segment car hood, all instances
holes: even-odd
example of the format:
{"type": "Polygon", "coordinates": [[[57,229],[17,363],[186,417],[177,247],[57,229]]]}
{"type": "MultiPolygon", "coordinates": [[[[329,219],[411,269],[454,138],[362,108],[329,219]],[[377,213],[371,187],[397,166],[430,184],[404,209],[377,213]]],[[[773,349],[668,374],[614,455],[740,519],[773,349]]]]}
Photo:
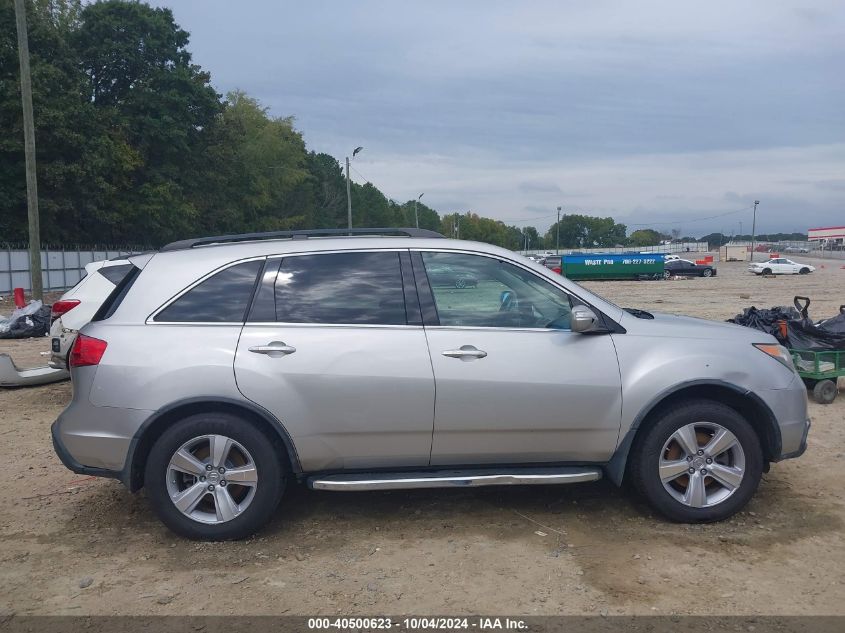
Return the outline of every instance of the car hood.
{"type": "Polygon", "coordinates": [[[643,319],[635,317],[629,313],[625,313],[620,323],[629,333],[665,337],[703,339],[717,340],[722,342],[761,343],[778,343],[774,337],[761,331],[731,323],[656,312],[652,312],[654,319],[643,319]]]}

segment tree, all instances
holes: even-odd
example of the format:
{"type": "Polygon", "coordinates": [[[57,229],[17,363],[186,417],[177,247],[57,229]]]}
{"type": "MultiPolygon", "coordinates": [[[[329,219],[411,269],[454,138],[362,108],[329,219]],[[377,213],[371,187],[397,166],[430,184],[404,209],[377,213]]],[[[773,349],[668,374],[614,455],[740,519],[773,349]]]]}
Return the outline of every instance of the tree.
{"type": "MultiPolygon", "coordinates": [[[[626,225],[616,223],[611,217],[603,218],[573,214],[562,215],[559,225],[560,231],[560,247],[565,248],[586,248],[609,247],[624,244],[626,240],[626,225]]],[[[545,243],[550,246],[557,243],[558,223],[554,223],[546,234],[545,243]]]]}
{"type": "Polygon", "coordinates": [[[84,6],[80,14],[80,25],[71,35],[79,63],[87,78],[87,99],[96,108],[96,114],[123,155],[120,171],[102,173],[107,184],[114,185],[113,194],[102,205],[121,218],[120,222],[110,222],[114,239],[137,242],[141,236],[153,235],[166,240],[190,233],[199,223],[199,213],[191,198],[199,181],[195,170],[205,148],[206,132],[221,112],[222,104],[209,82],[210,76],[192,63],[187,47],[189,36],[175,22],[169,9],[153,8],[145,4],[120,0],[108,0],[84,6]]]}
{"type": "Polygon", "coordinates": [[[653,229],[640,229],[631,233],[628,240],[631,245],[639,247],[658,245],[663,237],[661,233],[653,229]]]}

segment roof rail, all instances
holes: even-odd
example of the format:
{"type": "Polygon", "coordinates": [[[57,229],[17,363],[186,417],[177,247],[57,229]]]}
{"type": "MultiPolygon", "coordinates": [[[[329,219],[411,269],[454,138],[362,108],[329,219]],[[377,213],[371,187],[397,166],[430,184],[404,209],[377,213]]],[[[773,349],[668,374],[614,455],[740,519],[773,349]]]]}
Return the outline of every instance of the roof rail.
{"type": "Polygon", "coordinates": [[[170,243],[161,248],[160,252],[190,249],[196,247],[230,243],[253,241],[281,239],[306,239],[310,237],[353,236],[394,236],[428,238],[445,238],[442,234],[431,230],[414,228],[355,228],[351,229],[321,229],[278,231],[225,235],[182,240],[170,243]]]}

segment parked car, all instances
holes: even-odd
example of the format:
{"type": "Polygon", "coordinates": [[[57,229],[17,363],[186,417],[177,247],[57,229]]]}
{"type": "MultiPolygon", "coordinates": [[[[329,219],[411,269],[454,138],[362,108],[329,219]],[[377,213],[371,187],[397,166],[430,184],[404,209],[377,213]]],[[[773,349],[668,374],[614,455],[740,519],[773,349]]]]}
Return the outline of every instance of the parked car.
{"type": "Polygon", "coordinates": [[[85,267],[86,275],[51,306],[51,355],[48,365],[55,369],[66,369],[68,356],[80,328],[87,324],[115,287],[133,267],[125,257],[88,263],[85,267]]]}
{"type": "Polygon", "coordinates": [[[784,252],[791,253],[798,253],[805,254],[810,252],[808,248],[791,246],[789,246],[784,249],[784,252]]]}
{"type": "Polygon", "coordinates": [[[469,287],[477,287],[478,283],[478,278],[469,271],[463,270],[459,270],[447,265],[441,266],[433,266],[428,272],[429,283],[437,286],[448,285],[461,289],[469,287]]]}
{"type": "Polygon", "coordinates": [[[680,256],[673,254],[666,254],[664,260],[666,262],[678,260],[680,259],[680,256]]]}
{"type": "Polygon", "coordinates": [[[816,270],[813,266],[792,261],[786,258],[774,258],[762,263],[754,262],[749,265],[748,270],[756,274],[807,274],[816,270]]]}
{"type": "Polygon", "coordinates": [[[132,267],[76,339],[70,357],[74,396],[51,429],[55,450],[66,466],[77,473],[117,478],[133,491],[144,487],[155,513],[175,532],[195,539],[243,538],[259,529],[275,511],[287,486],[300,482],[317,490],[340,491],[586,482],[606,477],[618,485],[628,479],[654,508],[676,522],[716,521],[733,515],[749,501],[770,463],[803,454],[809,427],[805,390],[788,353],[771,335],[747,327],[618,307],[565,278],[493,245],[447,239],[425,230],[363,229],[346,231],[297,231],[184,240],[129,260],[132,267]],[[428,271],[445,265],[485,280],[485,292],[458,293],[430,283],[428,271]]]}
{"type": "Polygon", "coordinates": [[[562,255],[550,255],[545,257],[540,263],[547,268],[558,274],[562,273],[562,255]]]}
{"type": "Polygon", "coordinates": [[[664,268],[664,275],[667,279],[673,276],[693,276],[708,277],[715,276],[717,272],[716,268],[710,264],[697,264],[689,260],[679,258],[674,260],[666,261],[664,268]]]}

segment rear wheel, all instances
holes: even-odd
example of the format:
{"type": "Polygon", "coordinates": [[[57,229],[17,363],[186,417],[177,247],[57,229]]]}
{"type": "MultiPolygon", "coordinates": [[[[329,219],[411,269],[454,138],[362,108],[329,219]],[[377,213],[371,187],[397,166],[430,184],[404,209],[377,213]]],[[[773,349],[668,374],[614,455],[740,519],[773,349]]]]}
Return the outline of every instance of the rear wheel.
{"type": "Polygon", "coordinates": [[[672,274],[670,270],[664,270],[663,277],[668,280],[669,279],[672,277],[672,274]]]}
{"type": "Polygon", "coordinates": [[[462,278],[458,278],[455,282],[455,287],[459,289],[464,289],[467,285],[466,279],[462,278]]]}
{"type": "Polygon", "coordinates": [[[759,439],[750,424],[736,411],[717,402],[706,400],[697,400],[677,405],[663,412],[638,440],[632,450],[630,472],[634,486],[656,510],[672,520],[680,522],[710,522],[726,519],[744,507],[758,487],[762,473],[763,457],[759,439]]]}
{"type": "Polygon", "coordinates": [[[708,268],[702,272],[703,277],[711,277],[712,275],[712,270],[708,268]]]}
{"type": "Polygon", "coordinates": [[[277,507],[284,489],[284,468],[280,450],[272,440],[248,422],[230,414],[210,413],[191,416],[174,424],[155,443],[148,458],[145,476],[146,487],[156,513],[165,525],[178,534],[192,539],[213,540],[229,540],[247,537],[263,527],[277,507]]]}

